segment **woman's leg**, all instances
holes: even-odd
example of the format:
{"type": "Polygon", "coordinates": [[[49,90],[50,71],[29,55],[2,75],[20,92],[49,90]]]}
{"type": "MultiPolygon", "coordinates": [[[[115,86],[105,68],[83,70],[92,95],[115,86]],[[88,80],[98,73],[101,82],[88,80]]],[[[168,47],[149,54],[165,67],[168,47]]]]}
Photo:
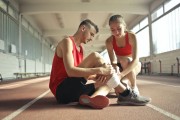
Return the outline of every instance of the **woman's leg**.
{"type": "Polygon", "coordinates": [[[122,81],[122,83],[129,85],[129,81],[130,82],[130,86],[134,91],[135,93],[139,94],[139,92],[136,81],[136,78],[139,73],[141,69],[141,64],[142,63],[138,62],[137,66],[128,74],[124,77],[123,78],[121,81],[122,81]]]}
{"type": "Polygon", "coordinates": [[[127,81],[126,80],[128,79],[130,81],[131,85],[132,88],[137,86],[136,79],[136,77],[139,73],[141,69],[141,63],[139,62],[137,66],[128,74],[121,80],[127,81]]]}

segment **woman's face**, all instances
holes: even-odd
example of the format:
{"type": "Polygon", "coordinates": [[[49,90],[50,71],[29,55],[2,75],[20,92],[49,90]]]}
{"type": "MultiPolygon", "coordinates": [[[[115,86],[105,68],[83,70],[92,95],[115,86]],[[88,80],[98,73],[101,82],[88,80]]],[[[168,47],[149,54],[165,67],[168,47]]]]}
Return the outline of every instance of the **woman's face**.
{"type": "Polygon", "coordinates": [[[120,36],[124,35],[125,28],[124,24],[120,23],[118,19],[117,21],[114,21],[110,22],[109,27],[110,25],[111,34],[117,38],[122,37],[120,36]]]}

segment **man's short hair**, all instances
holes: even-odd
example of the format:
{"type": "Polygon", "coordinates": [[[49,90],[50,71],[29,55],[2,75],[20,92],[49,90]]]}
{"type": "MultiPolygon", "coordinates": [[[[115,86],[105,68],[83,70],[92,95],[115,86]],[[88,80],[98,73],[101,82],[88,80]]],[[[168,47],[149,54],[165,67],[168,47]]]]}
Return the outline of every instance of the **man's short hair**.
{"type": "Polygon", "coordinates": [[[79,27],[83,25],[85,25],[89,27],[89,29],[92,25],[95,29],[97,34],[99,31],[98,26],[90,20],[89,19],[85,19],[87,20],[83,20],[80,24],[79,27]]]}

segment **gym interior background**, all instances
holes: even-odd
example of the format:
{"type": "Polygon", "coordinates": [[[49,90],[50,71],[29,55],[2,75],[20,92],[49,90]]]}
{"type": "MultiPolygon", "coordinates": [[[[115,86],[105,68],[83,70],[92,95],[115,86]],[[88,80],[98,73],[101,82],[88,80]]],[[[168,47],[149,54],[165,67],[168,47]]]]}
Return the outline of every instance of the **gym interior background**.
{"type": "Polygon", "coordinates": [[[156,75],[165,75],[180,76],[180,65],[179,61],[180,57],[180,0],[137,0],[139,1],[128,0],[123,2],[119,2],[119,0],[104,2],[104,6],[110,5],[106,8],[101,5],[102,0],[93,1],[91,0],[74,0],[73,2],[64,0],[59,1],[55,0],[43,0],[45,1],[37,0],[1,0],[0,3],[0,76],[2,80],[12,80],[18,78],[49,75],[51,70],[52,61],[56,45],[65,35],[72,35],[76,30],[81,20],[88,18],[93,20],[100,28],[100,32],[96,35],[95,40],[88,45],[85,45],[85,56],[87,56],[90,52],[97,51],[108,61],[108,56],[105,47],[105,40],[110,34],[108,26],[108,20],[111,15],[116,14],[122,14],[127,22],[128,29],[136,33],[139,47],[139,55],[142,66],[141,74],[156,75]],[[117,2],[121,8],[116,9],[112,6],[117,6],[117,2]],[[132,3],[137,2],[137,5],[132,3]]]}

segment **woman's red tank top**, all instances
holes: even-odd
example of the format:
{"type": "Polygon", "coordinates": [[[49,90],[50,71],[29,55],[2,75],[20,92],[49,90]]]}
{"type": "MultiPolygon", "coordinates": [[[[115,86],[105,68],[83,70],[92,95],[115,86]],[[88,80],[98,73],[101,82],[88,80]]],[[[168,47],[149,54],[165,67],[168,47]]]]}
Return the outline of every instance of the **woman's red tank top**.
{"type": "Polygon", "coordinates": [[[132,54],[132,48],[130,44],[129,43],[128,33],[126,33],[125,38],[125,46],[123,47],[118,47],[116,41],[115,37],[113,35],[113,48],[115,52],[116,55],[121,56],[127,56],[132,54]]]}

